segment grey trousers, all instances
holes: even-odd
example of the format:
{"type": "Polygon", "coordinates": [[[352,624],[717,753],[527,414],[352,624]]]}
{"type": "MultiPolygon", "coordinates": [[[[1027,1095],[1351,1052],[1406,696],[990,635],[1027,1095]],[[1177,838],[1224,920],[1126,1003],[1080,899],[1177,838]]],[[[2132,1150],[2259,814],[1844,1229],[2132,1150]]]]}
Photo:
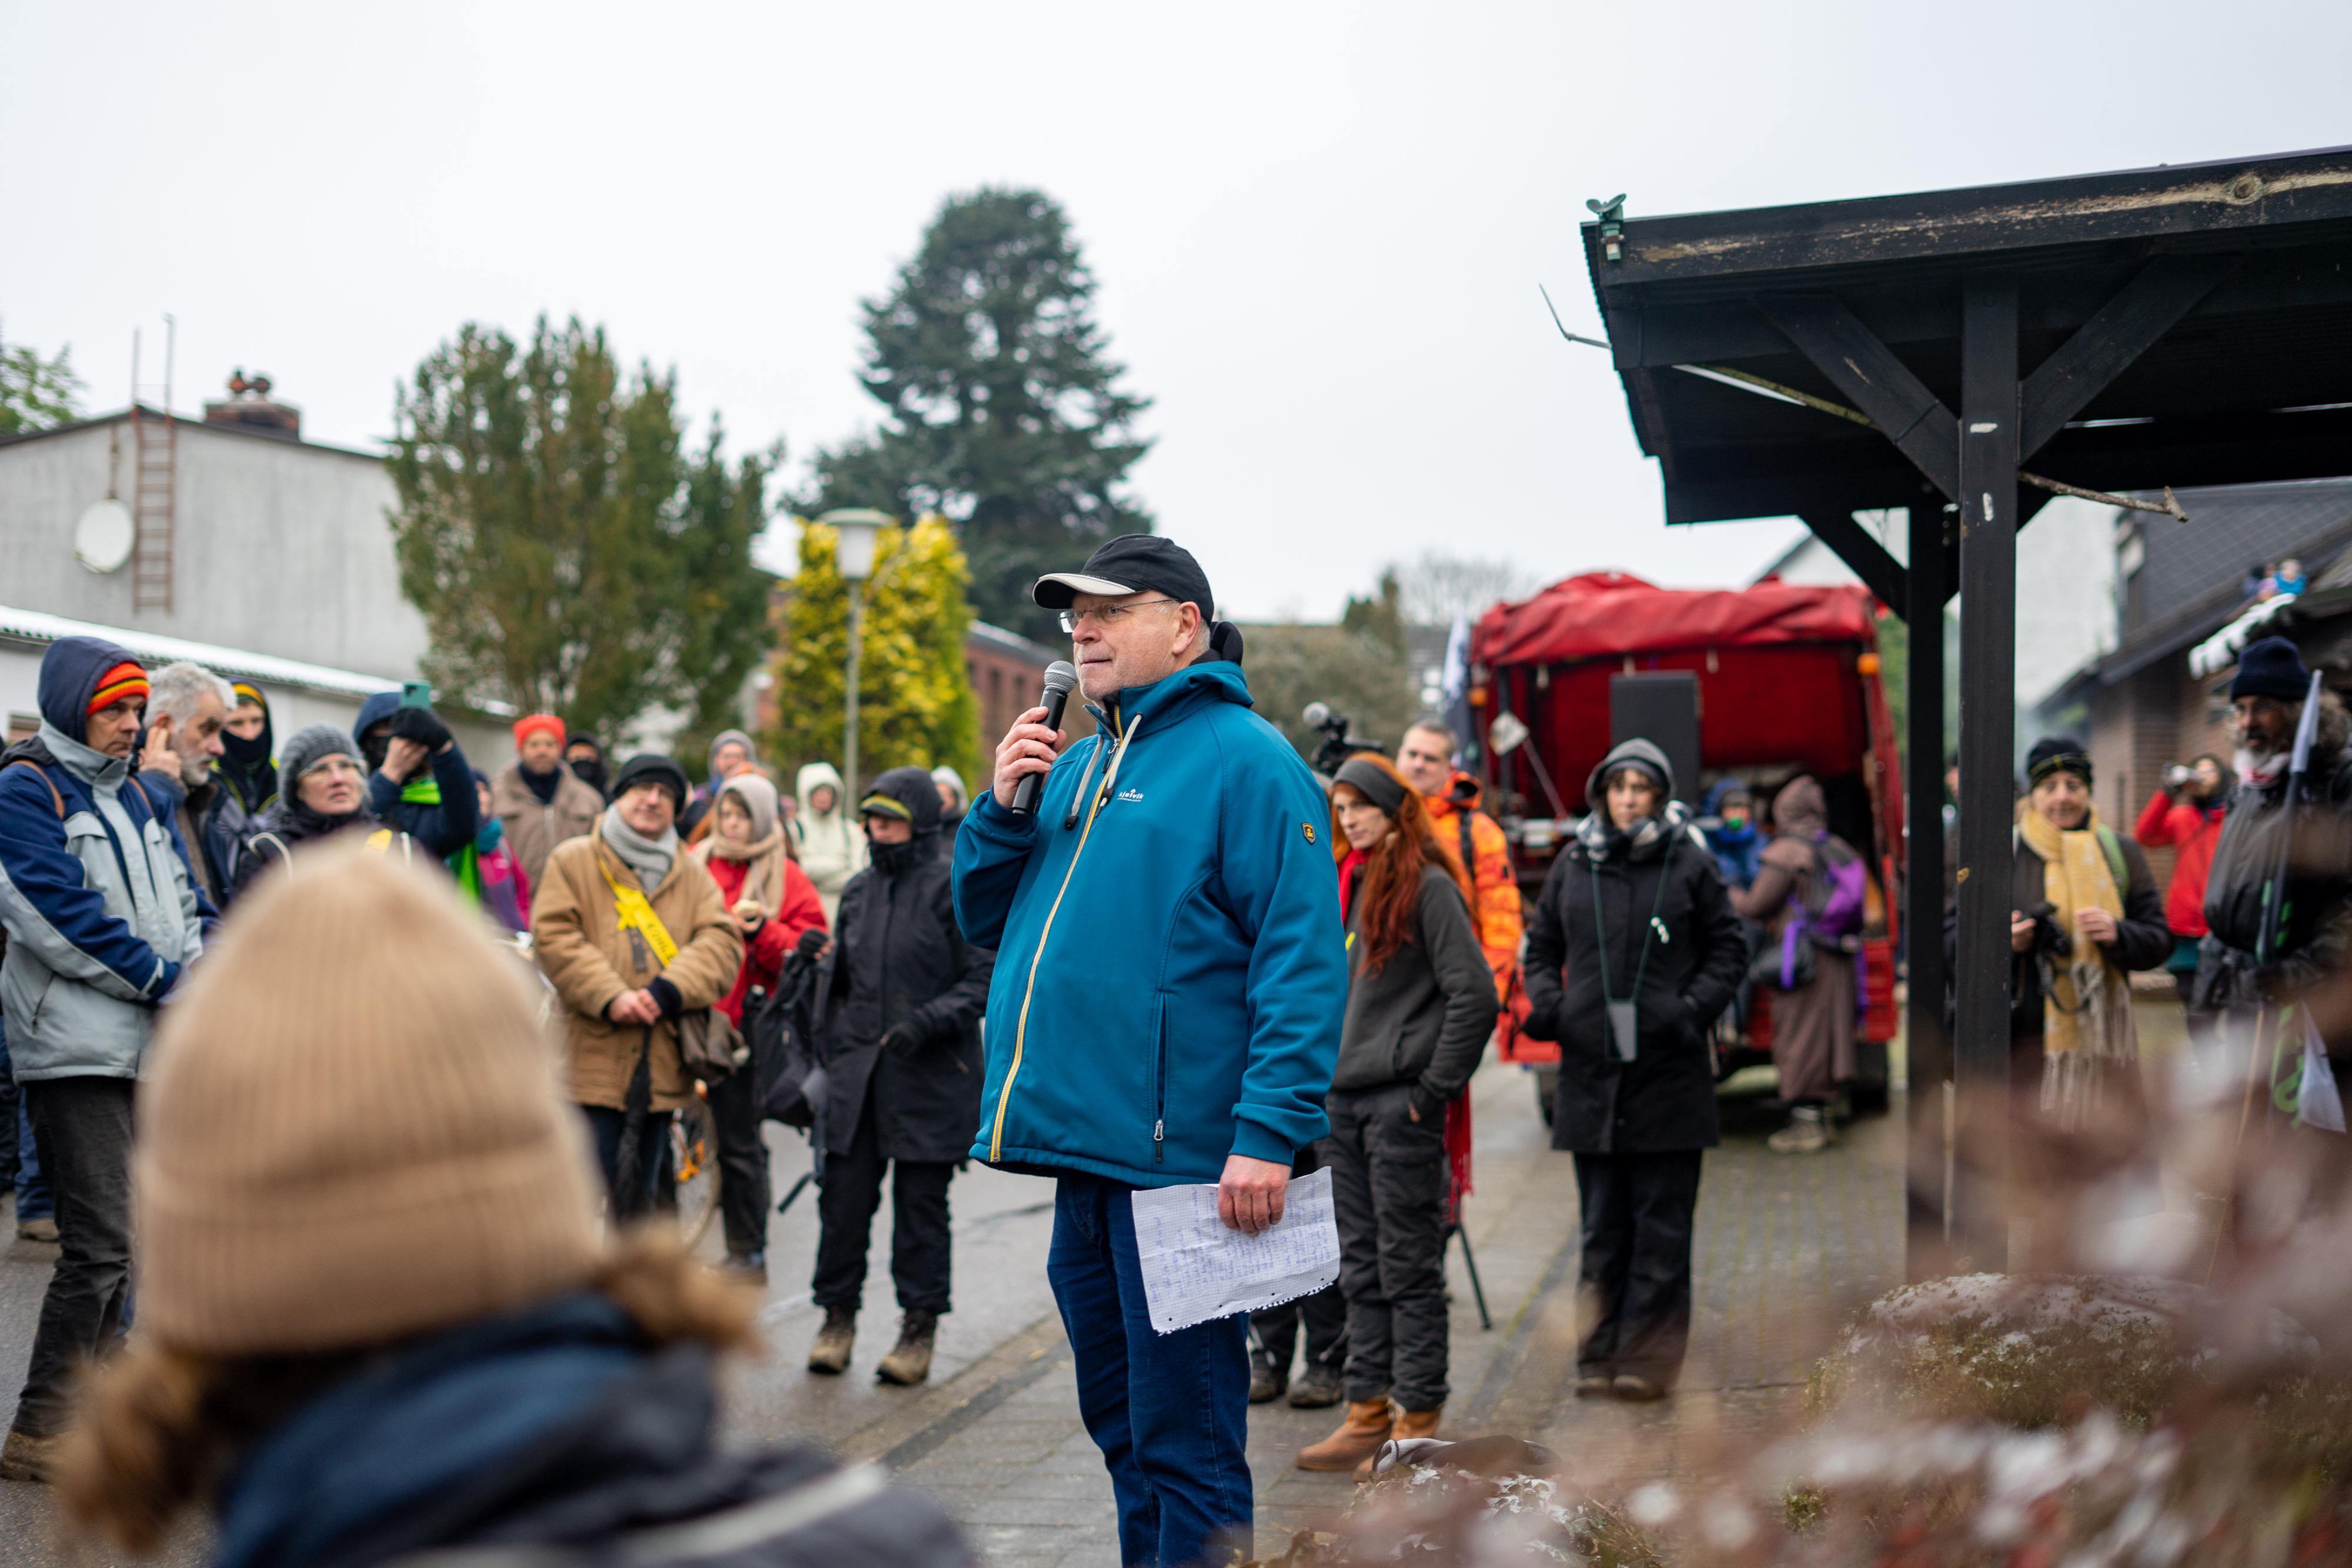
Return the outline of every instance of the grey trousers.
{"type": "Polygon", "coordinates": [[[56,1435],[70,1423],[75,1381],[82,1366],[110,1349],[121,1332],[131,1283],[130,1168],[134,1081],[118,1077],[68,1077],[22,1084],[42,1167],[54,1192],[61,1251],[42,1301],[26,1381],[14,1427],[36,1437],[56,1435]]]}
{"type": "Polygon", "coordinates": [[[1342,1253],[1340,1283],[1346,1301],[1349,1351],[1344,1376],[1350,1401],[1388,1396],[1407,1411],[1436,1410],[1446,1399],[1449,1333],[1444,1276],[1444,1210],[1447,1182],[1443,1119],[1415,1124],[1410,1113],[1410,1086],[1402,1083],[1369,1091],[1332,1091],[1326,1103],[1332,1130],[1320,1149],[1330,1170],[1342,1253]]]}

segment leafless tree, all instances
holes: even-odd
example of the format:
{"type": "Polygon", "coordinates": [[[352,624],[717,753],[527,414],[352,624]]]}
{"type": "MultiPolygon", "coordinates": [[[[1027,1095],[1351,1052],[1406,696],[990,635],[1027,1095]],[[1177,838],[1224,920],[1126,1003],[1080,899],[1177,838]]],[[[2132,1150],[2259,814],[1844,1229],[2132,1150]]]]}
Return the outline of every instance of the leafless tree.
{"type": "Polygon", "coordinates": [[[1434,549],[1425,551],[1411,563],[1397,563],[1389,569],[1399,580],[1405,619],[1413,625],[1449,626],[1459,613],[1475,618],[1496,601],[1523,597],[1538,585],[1537,576],[1509,560],[1463,557],[1434,549]]]}

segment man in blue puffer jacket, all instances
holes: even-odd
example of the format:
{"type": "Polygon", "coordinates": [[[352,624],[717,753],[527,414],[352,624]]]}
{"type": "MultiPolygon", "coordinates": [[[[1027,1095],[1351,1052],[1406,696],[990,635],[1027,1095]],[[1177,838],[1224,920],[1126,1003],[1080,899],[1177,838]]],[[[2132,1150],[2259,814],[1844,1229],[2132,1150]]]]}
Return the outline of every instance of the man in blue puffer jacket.
{"type": "Polygon", "coordinates": [[[993,789],[975,801],[959,833],[953,863],[956,916],[968,942],[998,950],[986,1020],[987,1063],[975,1159],[1059,1178],[1049,1274],[1076,1358],[1083,1416],[1109,1469],[1118,1506],[1123,1563],[1171,1565],[1203,1561],[1223,1536],[1247,1547],[1254,1503],[1244,1447],[1249,1380],[1243,1316],[1161,1335],[1151,1328],[1138,1262],[1130,1197],[1137,1187],[1215,1183],[1224,1223],[1253,1234],[1278,1220],[1295,1153],[1321,1135],[1349,984],[1326,799],[1279,731],[1250,711],[1236,630],[1210,621],[1210,584],[1190,554],[1163,538],[1138,534],[1109,540],[1076,572],[1045,576],[1032,591],[1072,632],[1081,685],[1103,732],[1058,755],[1041,707],[1025,714],[998,748],[993,789]],[[1034,815],[1009,810],[1023,778],[1046,775],[1034,815]]]}

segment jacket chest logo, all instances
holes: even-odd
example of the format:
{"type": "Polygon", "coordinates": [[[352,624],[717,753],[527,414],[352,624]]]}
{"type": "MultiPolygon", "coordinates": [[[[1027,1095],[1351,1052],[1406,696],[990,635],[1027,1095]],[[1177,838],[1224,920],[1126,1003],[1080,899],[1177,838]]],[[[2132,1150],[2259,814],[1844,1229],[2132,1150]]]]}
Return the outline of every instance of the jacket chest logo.
{"type": "Polygon", "coordinates": [[[1115,798],[1118,802],[1141,803],[1145,797],[1139,789],[1130,787],[1119,791],[1115,798]]]}

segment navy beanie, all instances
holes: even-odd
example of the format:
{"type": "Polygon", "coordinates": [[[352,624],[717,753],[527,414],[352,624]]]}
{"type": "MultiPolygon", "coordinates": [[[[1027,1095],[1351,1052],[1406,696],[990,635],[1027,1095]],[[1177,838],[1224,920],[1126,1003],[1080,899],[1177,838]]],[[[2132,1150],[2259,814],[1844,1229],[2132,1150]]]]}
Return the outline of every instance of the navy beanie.
{"type": "Polygon", "coordinates": [[[2301,702],[2309,695],[2310,673],[2305,665],[2294,644],[2284,637],[2268,637],[2250,644],[2241,654],[2238,670],[2230,686],[2231,699],[2250,696],[2268,697],[2285,702],[2301,702]]]}
{"type": "Polygon", "coordinates": [[[2094,781],[2093,763],[2083,743],[2072,737],[2052,737],[2038,740],[2028,753],[2027,776],[2030,783],[2038,784],[2053,773],[2063,770],[2075,773],[2086,785],[2094,781]]]}

